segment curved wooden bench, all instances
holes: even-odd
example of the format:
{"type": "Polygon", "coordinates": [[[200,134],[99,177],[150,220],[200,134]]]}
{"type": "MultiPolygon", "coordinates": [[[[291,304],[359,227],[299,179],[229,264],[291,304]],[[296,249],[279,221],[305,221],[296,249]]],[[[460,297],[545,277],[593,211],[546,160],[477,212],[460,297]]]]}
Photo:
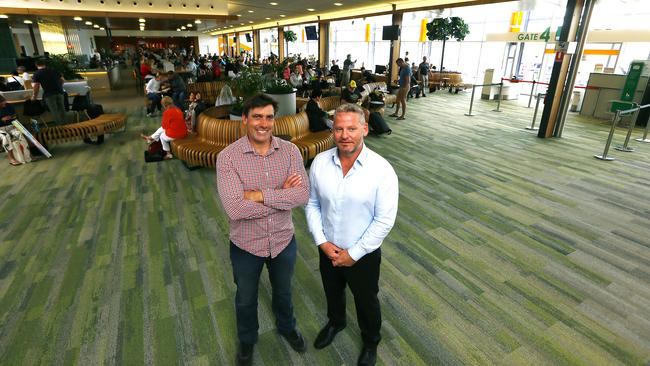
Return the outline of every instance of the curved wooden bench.
{"type": "Polygon", "coordinates": [[[200,92],[204,101],[213,106],[215,102],[220,93],[223,86],[227,84],[227,82],[222,80],[217,81],[201,82],[187,84],[187,95],[192,92],[200,92]]]}
{"type": "Polygon", "coordinates": [[[231,143],[243,136],[243,129],[240,121],[214,118],[210,116],[212,107],[198,117],[196,133],[184,139],[171,141],[172,153],[179,159],[184,161],[190,166],[215,167],[218,153],[231,143]]]}
{"type": "Polygon", "coordinates": [[[104,114],[96,118],[86,121],[58,126],[42,128],[35,136],[43,144],[50,145],[58,143],[84,139],[88,137],[95,137],[109,133],[113,133],[125,129],[127,118],[126,114],[104,114]]]}
{"type": "Polygon", "coordinates": [[[311,132],[309,129],[309,119],[304,111],[294,115],[282,116],[275,120],[274,127],[274,135],[279,136],[291,136],[290,141],[296,145],[300,151],[305,163],[311,160],[319,153],[333,147],[334,143],[332,135],[330,131],[311,132]]]}

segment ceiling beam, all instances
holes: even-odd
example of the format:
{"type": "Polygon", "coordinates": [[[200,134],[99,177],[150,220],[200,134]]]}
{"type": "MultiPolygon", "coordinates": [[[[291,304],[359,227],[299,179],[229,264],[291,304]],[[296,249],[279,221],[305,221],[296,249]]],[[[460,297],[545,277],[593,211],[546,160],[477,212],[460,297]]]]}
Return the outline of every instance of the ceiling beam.
{"type": "MultiPolygon", "coordinates": [[[[142,17],[142,12],[126,12],[108,11],[58,10],[46,9],[14,8],[0,7],[0,13],[5,14],[29,15],[36,16],[67,16],[72,17],[76,16],[87,17],[99,17],[122,18],[135,18],[142,17]]],[[[213,19],[219,21],[238,20],[239,18],[235,15],[196,14],[184,14],[156,13],[153,12],[145,14],[148,19],[188,19],[192,18],[209,19],[213,19]]]]}

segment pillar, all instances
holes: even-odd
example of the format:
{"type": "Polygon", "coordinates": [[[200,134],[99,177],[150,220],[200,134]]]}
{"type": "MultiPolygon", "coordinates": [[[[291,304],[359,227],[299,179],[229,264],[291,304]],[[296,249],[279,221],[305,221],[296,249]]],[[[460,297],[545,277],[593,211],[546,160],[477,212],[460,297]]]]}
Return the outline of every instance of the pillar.
{"type": "Polygon", "coordinates": [[[254,58],[256,61],[260,59],[261,55],[261,45],[260,34],[260,30],[254,30],[252,31],[253,43],[253,54],[254,58]]]}
{"type": "Polygon", "coordinates": [[[330,39],[329,41],[330,31],[330,21],[319,21],[318,25],[319,27],[319,49],[318,55],[321,68],[322,67],[327,67],[329,66],[328,62],[329,58],[329,45],[330,39]]]}
{"type": "MultiPolygon", "coordinates": [[[[396,82],[398,78],[398,71],[399,69],[396,64],[396,60],[400,57],[400,39],[391,41],[390,51],[389,66],[388,78],[387,83],[388,86],[392,85],[394,81],[396,82]]],[[[402,25],[403,13],[399,12],[395,12],[395,5],[393,5],[392,25],[397,25],[401,28],[402,25]]],[[[400,37],[401,39],[401,32],[400,37]]]]}
{"type": "Polygon", "coordinates": [[[282,62],[285,58],[285,52],[286,52],[285,48],[284,31],[283,26],[278,25],[278,29],[277,27],[278,33],[278,51],[279,61],[282,62]]]}

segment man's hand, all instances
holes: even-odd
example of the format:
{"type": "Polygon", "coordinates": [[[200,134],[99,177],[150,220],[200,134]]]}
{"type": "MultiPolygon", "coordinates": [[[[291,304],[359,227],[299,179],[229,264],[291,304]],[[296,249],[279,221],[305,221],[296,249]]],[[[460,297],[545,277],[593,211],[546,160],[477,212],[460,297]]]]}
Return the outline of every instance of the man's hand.
{"type": "Polygon", "coordinates": [[[357,262],[351,258],[347,250],[340,250],[342,251],[338,252],[338,257],[332,260],[332,265],[335,267],[350,267],[352,266],[357,262]]]}
{"type": "Polygon", "coordinates": [[[330,260],[334,260],[338,258],[339,254],[343,250],[334,244],[328,241],[323,243],[319,245],[319,247],[323,252],[330,260]]]}
{"type": "Polygon", "coordinates": [[[286,180],[283,184],[282,189],[293,188],[299,186],[302,182],[302,178],[300,175],[296,174],[291,174],[286,180]]]}
{"type": "Polygon", "coordinates": [[[244,191],[244,199],[252,201],[259,203],[263,203],[264,199],[262,191],[256,190],[247,190],[249,191],[244,191]]]}

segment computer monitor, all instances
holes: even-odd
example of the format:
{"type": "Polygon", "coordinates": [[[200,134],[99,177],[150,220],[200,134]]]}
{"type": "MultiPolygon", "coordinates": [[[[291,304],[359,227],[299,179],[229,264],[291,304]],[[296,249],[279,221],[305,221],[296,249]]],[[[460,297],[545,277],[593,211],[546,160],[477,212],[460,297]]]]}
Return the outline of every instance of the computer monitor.
{"type": "Polygon", "coordinates": [[[318,40],[318,32],[316,28],[316,26],[307,26],[305,27],[305,31],[306,39],[309,40],[318,40]]]}
{"type": "Polygon", "coordinates": [[[390,25],[388,26],[384,26],[383,29],[382,36],[382,40],[398,40],[400,35],[400,29],[398,25],[390,25]]]}
{"type": "Polygon", "coordinates": [[[384,65],[376,65],[375,68],[375,74],[384,74],[386,71],[386,66],[384,65]]]}

